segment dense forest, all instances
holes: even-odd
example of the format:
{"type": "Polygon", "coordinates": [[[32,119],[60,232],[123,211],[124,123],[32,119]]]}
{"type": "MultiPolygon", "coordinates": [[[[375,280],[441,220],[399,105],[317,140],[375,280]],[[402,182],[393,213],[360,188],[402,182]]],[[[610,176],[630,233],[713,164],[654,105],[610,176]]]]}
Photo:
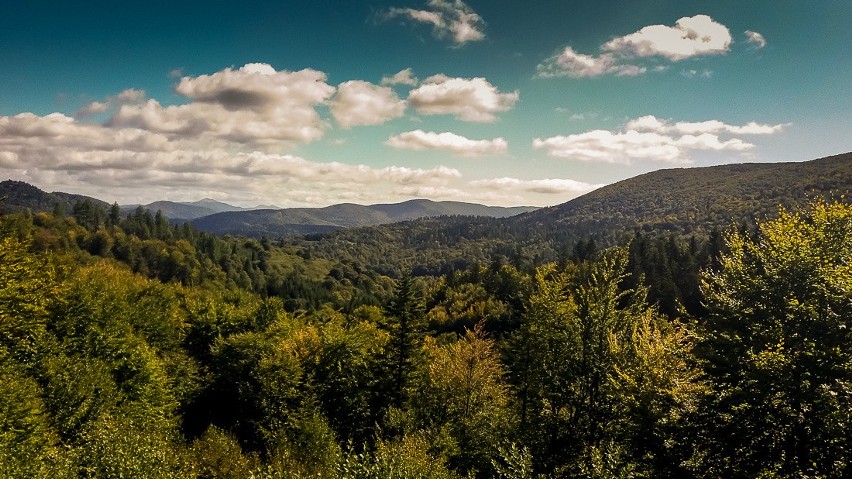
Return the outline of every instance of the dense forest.
{"type": "Polygon", "coordinates": [[[626,231],[617,237],[590,236],[491,248],[465,240],[467,228],[482,228],[461,218],[440,220],[457,227],[457,256],[419,263],[443,251],[421,246],[439,241],[425,219],[402,224],[421,247],[381,235],[400,225],[305,239],[244,239],[203,233],[140,208],[128,214],[83,198],[49,212],[8,212],[0,218],[0,474],[10,478],[288,478],[292,477],[379,478],[844,477],[850,475],[852,403],[852,206],[844,196],[789,210],[781,209],[765,219],[711,231],[626,231]]]}

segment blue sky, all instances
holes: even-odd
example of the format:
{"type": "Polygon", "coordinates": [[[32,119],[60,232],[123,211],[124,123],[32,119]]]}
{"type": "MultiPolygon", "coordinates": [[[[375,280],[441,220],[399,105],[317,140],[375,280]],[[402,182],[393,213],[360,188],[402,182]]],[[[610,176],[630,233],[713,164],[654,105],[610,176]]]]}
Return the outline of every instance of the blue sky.
{"type": "Polygon", "coordinates": [[[209,197],[239,205],[320,206],[342,202],[367,204],[423,197],[504,205],[554,205],[608,183],[657,169],[741,162],[801,161],[849,151],[852,125],[851,1],[564,1],[442,0],[271,2],[246,1],[50,2],[35,0],[0,5],[0,177],[29,181],[45,189],[87,194],[122,203],[144,203],[159,199],[186,201],[209,197]]]}

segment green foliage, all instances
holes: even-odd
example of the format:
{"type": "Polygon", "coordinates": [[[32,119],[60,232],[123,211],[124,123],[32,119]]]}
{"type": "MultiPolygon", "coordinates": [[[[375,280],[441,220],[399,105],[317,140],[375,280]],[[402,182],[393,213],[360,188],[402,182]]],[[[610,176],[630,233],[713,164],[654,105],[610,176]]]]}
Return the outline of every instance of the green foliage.
{"type": "Polygon", "coordinates": [[[468,330],[462,339],[441,347],[429,340],[424,347],[426,354],[426,370],[411,401],[419,427],[435,435],[443,437],[441,442],[451,466],[461,472],[478,472],[486,477],[491,475],[491,461],[506,438],[510,423],[509,401],[510,395],[499,356],[492,341],[485,338],[481,325],[472,331],[468,330]]]}
{"type": "Polygon", "coordinates": [[[77,205],[71,217],[23,213],[0,216],[0,477],[280,478],[628,477],[844,477],[849,474],[852,370],[849,324],[852,286],[850,206],[841,203],[815,203],[808,214],[781,213],[752,233],[747,226],[723,238],[713,232],[687,237],[638,232],[628,247],[604,249],[613,237],[575,237],[489,220],[433,219],[294,242],[222,238],[168,225],[163,216],[140,209],[123,218],[95,203],[77,205]],[[703,289],[698,288],[698,269],[705,268],[703,289]],[[559,259],[559,265],[532,266],[559,259]]]}
{"type": "Polygon", "coordinates": [[[172,435],[174,428],[165,420],[161,418],[148,417],[148,412],[124,408],[115,410],[115,414],[106,415],[91,423],[81,439],[79,473],[81,478],[118,478],[127,477],[151,479],[188,479],[193,476],[183,462],[182,449],[174,444],[172,435]]]}
{"type": "Polygon", "coordinates": [[[705,274],[704,287],[711,311],[704,348],[714,394],[709,397],[703,435],[707,450],[695,466],[711,475],[716,471],[754,477],[841,477],[849,474],[852,460],[852,445],[848,431],[852,423],[852,334],[849,322],[852,315],[852,210],[848,204],[816,201],[807,215],[781,210],[777,219],[761,223],[755,240],[733,230],[727,237],[730,253],[722,257],[720,272],[705,274]]]}
{"type": "Polygon", "coordinates": [[[625,279],[626,251],[619,249],[608,252],[595,261],[559,271],[552,265],[540,269],[536,276],[536,287],[520,330],[512,339],[510,363],[516,388],[522,438],[537,452],[537,469],[575,477],[614,477],[666,463],[666,423],[676,420],[680,408],[688,407],[697,388],[690,385],[698,375],[681,357],[689,348],[689,338],[677,326],[669,326],[653,309],[646,307],[642,292],[621,292],[618,286],[625,279]]]}
{"type": "Polygon", "coordinates": [[[57,265],[48,259],[31,254],[27,251],[28,243],[23,242],[12,236],[0,237],[0,345],[6,348],[13,357],[31,366],[43,345],[46,333],[46,326],[49,315],[49,306],[61,289],[58,280],[59,271],[57,265]]]}
{"type": "Polygon", "coordinates": [[[374,453],[359,453],[351,452],[345,455],[338,465],[337,470],[337,477],[344,479],[454,479],[459,477],[447,468],[443,459],[439,457],[435,457],[429,453],[429,441],[417,435],[412,436],[406,435],[399,440],[390,442],[380,441],[374,453]]]}
{"type": "Polygon", "coordinates": [[[394,297],[389,304],[387,314],[390,321],[387,325],[390,336],[387,367],[389,371],[389,379],[388,392],[390,404],[398,408],[402,406],[406,399],[410,381],[424,331],[424,307],[421,293],[411,276],[407,274],[400,279],[397,285],[394,297]]]}
{"type": "Polygon", "coordinates": [[[40,390],[36,381],[29,377],[0,352],[0,476],[11,479],[46,478],[58,478],[69,477],[70,453],[60,445],[59,439],[52,427],[49,415],[40,395],[40,390]]]}
{"type": "Polygon", "coordinates": [[[194,465],[194,472],[201,478],[234,479],[241,479],[249,477],[252,471],[259,467],[259,459],[253,455],[245,455],[236,439],[232,435],[212,425],[206,432],[190,444],[188,453],[194,465]]]}

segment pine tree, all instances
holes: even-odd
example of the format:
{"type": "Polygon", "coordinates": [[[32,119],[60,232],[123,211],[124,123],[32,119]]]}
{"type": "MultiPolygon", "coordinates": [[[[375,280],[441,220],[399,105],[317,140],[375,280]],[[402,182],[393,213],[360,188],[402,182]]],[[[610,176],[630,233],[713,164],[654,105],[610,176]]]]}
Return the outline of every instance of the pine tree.
{"type": "Polygon", "coordinates": [[[414,357],[423,334],[424,307],[422,298],[410,274],[406,274],[399,281],[396,287],[395,295],[387,309],[387,315],[390,319],[389,330],[391,336],[390,347],[388,358],[391,371],[391,381],[389,393],[390,404],[396,407],[401,407],[406,399],[406,390],[414,365],[414,357]]]}

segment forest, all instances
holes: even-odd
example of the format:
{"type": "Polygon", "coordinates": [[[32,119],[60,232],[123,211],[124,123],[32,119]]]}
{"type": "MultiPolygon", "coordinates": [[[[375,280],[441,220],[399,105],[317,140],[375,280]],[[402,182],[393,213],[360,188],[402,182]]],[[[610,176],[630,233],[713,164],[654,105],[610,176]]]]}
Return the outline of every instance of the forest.
{"type": "Polygon", "coordinates": [[[141,208],[129,214],[84,199],[69,210],[7,212],[0,218],[0,475],[6,478],[588,478],[835,478],[852,474],[852,261],[852,203],[839,196],[724,228],[666,231],[637,229],[610,236],[588,235],[519,244],[467,242],[471,228],[503,228],[490,220],[444,219],[439,231],[427,219],[315,238],[249,239],[202,232],[141,208]],[[404,228],[414,245],[393,236],[394,228],[404,228]],[[416,246],[439,242],[450,246],[435,250],[416,246]]]}

